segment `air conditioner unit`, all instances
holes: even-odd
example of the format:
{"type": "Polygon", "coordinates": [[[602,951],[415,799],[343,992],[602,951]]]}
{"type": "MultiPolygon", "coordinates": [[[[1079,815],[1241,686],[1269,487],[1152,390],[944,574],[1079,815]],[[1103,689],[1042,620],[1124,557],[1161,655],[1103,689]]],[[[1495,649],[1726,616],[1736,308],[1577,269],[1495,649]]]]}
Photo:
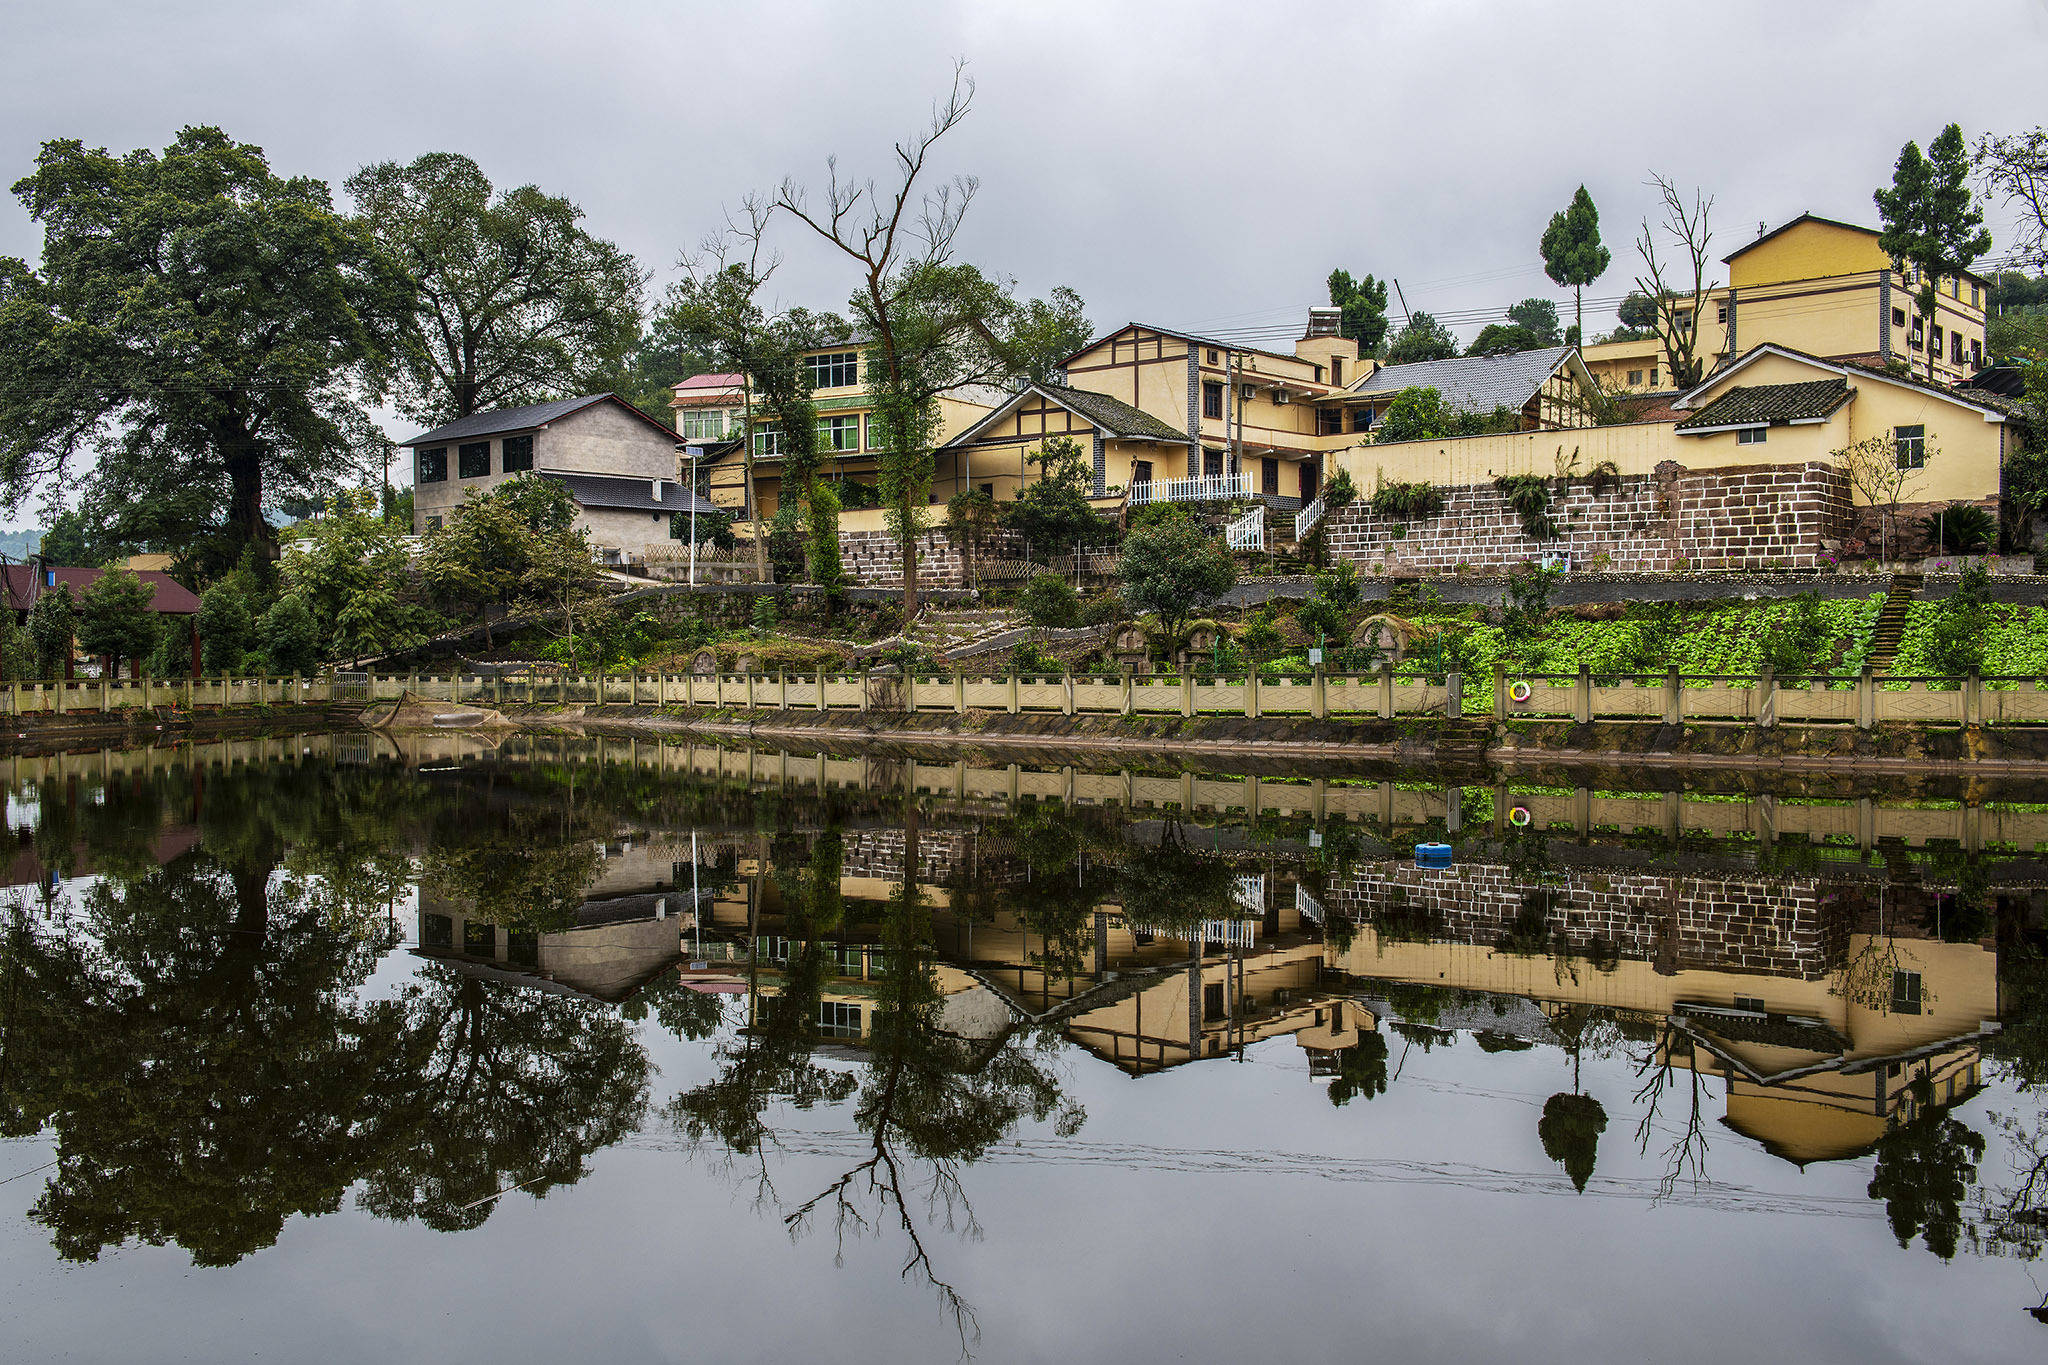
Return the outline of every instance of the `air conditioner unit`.
{"type": "Polygon", "coordinates": [[[1273,402],[1277,405],[1287,405],[1291,400],[1290,392],[1283,388],[1276,388],[1273,392],[1273,402]]]}
{"type": "Polygon", "coordinates": [[[1250,383],[1244,383],[1240,385],[1240,397],[1242,401],[1247,402],[1252,401],[1255,395],[1255,386],[1250,383]]]}

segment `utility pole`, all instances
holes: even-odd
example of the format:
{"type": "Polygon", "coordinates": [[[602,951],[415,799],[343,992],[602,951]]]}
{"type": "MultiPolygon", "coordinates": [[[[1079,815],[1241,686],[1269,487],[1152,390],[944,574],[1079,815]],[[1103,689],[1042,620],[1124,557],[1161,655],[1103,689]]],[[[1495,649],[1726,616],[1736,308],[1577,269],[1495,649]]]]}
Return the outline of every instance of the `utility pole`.
{"type": "Polygon", "coordinates": [[[701,447],[680,445],[677,448],[687,461],[689,466],[688,488],[690,497],[689,516],[688,583],[693,589],[696,584],[697,539],[697,506],[698,500],[696,472],[703,452],[701,447]]]}

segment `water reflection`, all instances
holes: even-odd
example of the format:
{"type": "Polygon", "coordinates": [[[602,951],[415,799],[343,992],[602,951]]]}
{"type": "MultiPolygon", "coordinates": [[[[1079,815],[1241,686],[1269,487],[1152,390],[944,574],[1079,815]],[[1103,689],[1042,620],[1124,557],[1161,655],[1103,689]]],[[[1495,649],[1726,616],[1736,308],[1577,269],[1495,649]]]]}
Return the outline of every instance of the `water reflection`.
{"type": "Polygon", "coordinates": [[[1564,1080],[1526,1105],[1533,1140],[1564,1196],[1634,1191],[1602,1173],[1626,1151],[1655,1171],[1647,1197],[1682,1199],[1714,1187],[1717,1149],[1736,1143],[1794,1164],[1858,1162],[1895,1240],[1938,1256],[2038,1256],[2048,1221],[2048,1132],[2036,1094],[2048,1075],[2048,978],[2040,952],[2047,825],[2032,809],[1947,803],[1850,806],[1587,791],[1203,778],[1252,814],[1206,811],[1194,778],[1088,775],[1115,803],[1077,801],[1078,777],[863,761],[859,782],[832,779],[833,758],[650,748],[608,758],[560,744],[360,762],[330,739],[224,766],[164,754],[16,767],[0,1076],[0,1131],[56,1144],[30,1215],[64,1259],[88,1262],[129,1241],[179,1245],[201,1266],[227,1266],[275,1242],[288,1218],[349,1209],[447,1232],[478,1229],[505,1203],[577,1184],[607,1147],[671,1134],[713,1161],[764,1216],[850,1256],[869,1243],[932,1291],[968,1346],[978,1327],[947,1250],[981,1235],[969,1172],[1019,1143],[1056,1154],[1087,1132],[1075,1070],[1104,1065],[1135,1079],[1287,1049],[1300,1083],[1373,1122],[1418,1053],[1557,1054],[1564,1080]],[[703,1060],[684,1084],[663,1082],[648,1053],[657,1036],[696,1047],[703,1060]],[[1918,821],[1972,836],[1933,845],[1876,833],[1918,821]],[[1425,836],[1455,845],[1453,867],[1426,871],[1408,853],[1425,836]],[[840,1165],[813,1172],[821,1114],[858,1140],[823,1146],[840,1165]],[[1629,802],[1654,818],[1625,829],[1593,817],[1629,802]],[[1142,780],[1171,784],[1187,801],[1138,800],[1142,780]],[[1990,1115],[1964,1106],[1995,1080],[2000,1101],[1990,1115]],[[1783,837],[1847,821],[1847,837],[1783,837]]]}

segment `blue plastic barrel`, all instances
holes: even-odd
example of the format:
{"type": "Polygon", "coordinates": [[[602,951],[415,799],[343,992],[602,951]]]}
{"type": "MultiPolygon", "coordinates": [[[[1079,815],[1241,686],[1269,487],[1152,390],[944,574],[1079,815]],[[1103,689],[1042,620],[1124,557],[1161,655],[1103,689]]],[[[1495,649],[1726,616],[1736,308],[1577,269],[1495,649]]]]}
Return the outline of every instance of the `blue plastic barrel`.
{"type": "Polygon", "coordinates": [[[1419,868],[1436,870],[1449,868],[1452,864],[1452,847],[1444,843],[1422,843],[1415,846],[1414,851],[1415,864],[1419,868]]]}

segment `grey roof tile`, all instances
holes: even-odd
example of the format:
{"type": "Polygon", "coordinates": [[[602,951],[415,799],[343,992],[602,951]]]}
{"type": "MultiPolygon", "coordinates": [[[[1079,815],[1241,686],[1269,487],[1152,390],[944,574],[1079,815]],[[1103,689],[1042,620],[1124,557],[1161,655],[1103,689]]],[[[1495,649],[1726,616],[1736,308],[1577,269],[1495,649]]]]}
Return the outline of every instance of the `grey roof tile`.
{"type": "Polygon", "coordinates": [[[658,499],[653,496],[653,480],[638,477],[542,471],[539,476],[562,483],[580,506],[591,508],[689,513],[694,502],[697,513],[704,515],[717,510],[712,503],[696,497],[683,485],[673,480],[659,480],[662,496],[658,499]]]}
{"type": "Polygon", "coordinates": [[[612,402],[655,427],[673,436],[674,428],[612,393],[600,393],[472,414],[419,435],[400,445],[408,448],[533,430],[599,403],[612,402]]]}
{"type": "Polygon", "coordinates": [[[1533,397],[1572,351],[1567,345],[1495,355],[1455,357],[1450,359],[1384,366],[1347,392],[1354,395],[1393,393],[1411,387],[1435,388],[1449,404],[1463,411],[1485,414],[1500,406],[1518,410],[1533,397]]]}
{"type": "Polygon", "coordinates": [[[1835,379],[1785,384],[1741,386],[1731,388],[1696,413],[1677,424],[1676,430],[1778,424],[1792,421],[1826,418],[1851,399],[1846,379],[1835,379]]]}

